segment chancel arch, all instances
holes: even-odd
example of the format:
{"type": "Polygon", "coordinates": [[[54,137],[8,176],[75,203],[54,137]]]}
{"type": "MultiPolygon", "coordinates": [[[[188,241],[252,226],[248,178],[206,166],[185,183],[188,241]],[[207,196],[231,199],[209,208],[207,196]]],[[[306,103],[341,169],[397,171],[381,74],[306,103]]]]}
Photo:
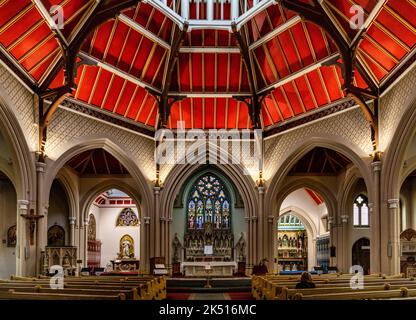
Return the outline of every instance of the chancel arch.
{"type": "MultiPolygon", "coordinates": [[[[179,165],[174,167],[169,173],[163,185],[163,188],[160,193],[160,214],[161,226],[159,230],[160,236],[156,240],[155,247],[158,248],[158,241],[160,241],[161,255],[163,256],[172,257],[172,245],[175,235],[172,231],[171,227],[174,223],[174,208],[178,198],[178,194],[184,195],[181,191],[190,179],[206,169],[212,170],[218,174],[224,176],[226,180],[232,181],[231,185],[236,194],[244,207],[244,215],[247,226],[246,242],[247,258],[246,265],[249,270],[257,261],[258,257],[264,257],[261,252],[263,249],[260,242],[260,236],[254,226],[256,222],[259,205],[258,202],[258,194],[253,179],[249,176],[244,174],[244,167],[241,165],[219,165],[179,165]],[[166,238],[163,233],[168,235],[166,238]]],[[[224,153],[224,150],[218,150],[219,153],[224,153]]],[[[242,236],[239,235],[237,241],[242,236]]]]}
{"type": "Polygon", "coordinates": [[[224,172],[221,167],[206,165],[194,170],[180,186],[172,207],[172,217],[170,243],[179,245],[184,249],[178,252],[174,246],[170,259],[174,262],[204,261],[208,259],[227,262],[241,262],[248,266],[249,256],[248,231],[246,219],[247,215],[246,199],[238,191],[237,182],[224,172]],[[212,253],[208,250],[212,244],[212,253]]]}

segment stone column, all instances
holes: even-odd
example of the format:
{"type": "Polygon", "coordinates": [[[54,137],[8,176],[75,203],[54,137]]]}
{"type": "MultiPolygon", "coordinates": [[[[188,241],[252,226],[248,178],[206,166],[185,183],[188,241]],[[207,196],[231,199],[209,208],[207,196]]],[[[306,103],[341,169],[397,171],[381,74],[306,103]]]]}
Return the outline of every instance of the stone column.
{"type": "Polygon", "coordinates": [[[351,251],[348,239],[349,227],[348,221],[349,217],[349,215],[343,214],[341,217],[342,228],[341,229],[342,237],[342,241],[341,245],[343,249],[341,266],[341,271],[345,272],[349,272],[348,259],[348,257],[351,251]]]}
{"type": "Polygon", "coordinates": [[[390,275],[400,274],[400,227],[399,204],[399,199],[390,199],[387,201],[389,212],[389,234],[388,249],[387,251],[390,263],[390,275]]]}
{"type": "Polygon", "coordinates": [[[25,200],[17,200],[17,223],[16,230],[16,250],[15,248],[16,256],[16,275],[21,276],[25,275],[26,271],[26,250],[29,250],[29,247],[27,243],[27,236],[26,219],[21,216],[28,214],[29,206],[29,201],[25,200]]]}
{"type": "Polygon", "coordinates": [[[37,220],[36,231],[36,238],[35,261],[36,273],[40,274],[42,266],[40,264],[41,251],[45,250],[47,243],[48,220],[47,215],[48,207],[44,205],[45,201],[43,192],[44,188],[44,179],[46,164],[42,162],[35,162],[36,170],[36,181],[37,185],[36,196],[36,213],[40,215],[44,215],[44,217],[37,220]]]}
{"type": "Polygon", "coordinates": [[[381,239],[381,214],[380,216],[381,209],[380,204],[381,200],[380,195],[380,183],[381,161],[375,161],[371,164],[373,171],[373,180],[374,184],[373,197],[373,209],[370,218],[371,239],[370,244],[370,258],[371,272],[376,273],[381,271],[381,249],[380,245],[381,239]]]}
{"type": "Polygon", "coordinates": [[[258,215],[259,219],[258,228],[258,238],[256,250],[261,256],[261,258],[268,258],[268,252],[267,248],[268,248],[267,234],[268,222],[265,216],[264,211],[264,196],[265,190],[264,186],[258,186],[258,215]]]}
{"type": "Polygon", "coordinates": [[[83,229],[83,266],[86,267],[87,267],[88,251],[88,223],[89,223],[88,219],[86,219],[84,220],[83,229]]]}
{"type": "Polygon", "coordinates": [[[167,218],[166,221],[167,230],[166,241],[166,264],[169,270],[171,267],[171,230],[173,219],[171,218],[167,218]]]}
{"type": "Polygon", "coordinates": [[[408,223],[407,224],[407,228],[409,228],[416,229],[416,216],[415,218],[416,212],[416,178],[412,176],[411,180],[411,184],[409,202],[410,200],[410,206],[408,206],[410,210],[406,213],[408,218],[407,219],[408,223]]]}
{"type": "MultiPolygon", "coordinates": [[[[83,238],[84,234],[83,229],[84,231],[84,226],[81,221],[78,224],[78,230],[79,228],[78,235],[78,243],[77,256],[78,260],[83,260],[83,251],[82,253],[84,246],[84,240],[83,238]]],[[[84,264],[84,261],[83,262],[84,264]]]]}
{"type": "Polygon", "coordinates": [[[252,237],[253,243],[252,248],[253,260],[253,264],[255,264],[261,260],[259,259],[261,259],[265,258],[261,256],[260,257],[258,249],[258,245],[257,238],[258,240],[257,230],[258,222],[258,218],[259,217],[255,216],[253,217],[252,218],[252,224],[251,222],[252,230],[252,237]]]}
{"type": "Polygon", "coordinates": [[[149,262],[151,252],[150,233],[150,217],[145,217],[143,218],[144,224],[144,230],[141,231],[145,233],[144,234],[145,244],[144,257],[141,258],[140,268],[142,272],[146,272],[145,273],[150,271],[150,266],[149,268],[150,260],[149,262]]]}
{"type": "Polygon", "coordinates": [[[165,262],[167,263],[166,251],[167,247],[166,245],[167,239],[167,220],[165,216],[159,218],[156,224],[158,225],[159,223],[160,227],[160,235],[158,239],[160,239],[159,246],[159,254],[156,254],[156,256],[161,256],[165,257],[165,262]]]}
{"type": "Polygon", "coordinates": [[[265,230],[267,235],[267,247],[266,245],[267,251],[267,257],[269,261],[268,266],[269,273],[270,272],[276,273],[277,271],[278,259],[277,255],[275,258],[274,246],[275,248],[275,241],[274,243],[275,236],[274,232],[276,231],[277,234],[277,230],[275,230],[274,218],[275,217],[271,215],[267,217],[267,229],[265,230]],[[276,262],[275,260],[276,257],[276,262]]]}
{"type": "Polygon", "coordinates": [[[251,218],[246,216],[245,219],[247,226],[247,232],[248,250],[248,258],[247,256],[248,267],[251,269],[253,265],[253,259],[252,250],[253,246],[252,239],[251,220],[251,218]]]}
{"type": "MultiPolygon", "coordinates": [[[[70,244],[71,246],[75,246],[75,233],[76,217],[69,217],[70,234],[69,236],[70,244]]],[[[88,233],[87,236],[88,238],[88,233]]]]}
{"type": "MultiPolygon", "coordinates": [[[[335,232],[336,227],[335,218],[331,216],[328,216],[328,222],[330,233],[330,244],[329,242],[330,249],[333,245],[336,249],[338,252],[337,247],[336,234],[335,236],[336,230],[335,232]]],[[[335,262],[335,260],[334,258],[330,256],[329,262],[329,266],[334,266],[335,262]]]]}
{"type": "Polygon", "coordinates": [[[155,256],[160,256],[162,251],[161,246],[163,243],[162,239],[163,235],[162,233],[161,235],[161,226],[162,222],[160,218],[161,217],[160,212],[160,191],[161,187],[156,186],[152,189],[154,190],[155,216],[155,231],[154,238],[155,252],[155,256]]]}

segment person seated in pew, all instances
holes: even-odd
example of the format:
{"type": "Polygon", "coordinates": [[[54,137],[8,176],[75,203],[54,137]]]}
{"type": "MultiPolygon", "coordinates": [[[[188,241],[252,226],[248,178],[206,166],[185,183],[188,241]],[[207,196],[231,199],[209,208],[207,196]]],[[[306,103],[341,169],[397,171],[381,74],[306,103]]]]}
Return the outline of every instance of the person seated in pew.
{"type": "Polygon", "coordinates": [[[301,289],[314,288],[316,287],[314,282],[313,281],[310,273],[305,271],[305,272],[302,273],[300,280],[300,282],[296,284],[296,289],[301,289]]]}

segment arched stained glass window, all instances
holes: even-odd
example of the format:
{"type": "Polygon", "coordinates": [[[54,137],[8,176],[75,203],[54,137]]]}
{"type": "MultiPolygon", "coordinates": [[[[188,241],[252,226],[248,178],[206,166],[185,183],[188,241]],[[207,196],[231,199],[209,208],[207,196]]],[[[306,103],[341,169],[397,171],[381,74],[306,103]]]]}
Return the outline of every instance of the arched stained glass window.
{"type": "Polygon", "coordinates": [[[231,218],[230,207],[230,200],[227,192],[221,180],[216,176],[212,174],[206,174],[197,180],[190,193],[187,203],[187,229],[204,229],[206,224],[208,223],[212,224],[215,229],[230,229],[230,222],[231,218]]]}
{"type": "Polygon", "coordinates": [[[136,213],[134,212],[132,208],[124,208],[120,213],[117,220],[116,226],[138,226],[139,221],[138,220],[136,213]]]}
{"type": "Polygon", "coordinates": [[[359,195],[355,200],[353,206],[353,223],[355,227],[368,227],[369,225],[369,210],[367,197],[363,195],[359,195]]]}

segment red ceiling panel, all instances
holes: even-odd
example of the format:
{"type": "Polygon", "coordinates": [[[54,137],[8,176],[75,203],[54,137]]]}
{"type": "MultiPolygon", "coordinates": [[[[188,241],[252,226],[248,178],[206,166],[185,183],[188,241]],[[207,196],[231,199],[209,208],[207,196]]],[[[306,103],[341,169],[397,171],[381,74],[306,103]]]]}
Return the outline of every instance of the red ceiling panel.
{"type": "MultiPolygon", "coordinates": [[[[137,7],[121,13],[139,25],[135,28],[116,18],[103,24],[88,36],[82,47],[83,52],[108,65],[105,70],[96,66],[79,67],[76,79],[78,88],[74,94],[76,99],[150,126],[154,126],[158,118],[158,107],[155,99],[142,86],[148,85],[160,91],[163,87],[169,51],[146,34],[142,34],[136,30],[142,27],[168,44],[172,42],[173,22],[163,14],[149,4],[140,3],[137,7]],[[144,83],[140,87],[122,75],[119,70],[144,83]]],[[[265,127],[290,119],[343,98],[342,85],[344,81],[339,67],[321,67],[304,75],[302,70],[337,52],[334,42],[317,26],[308,22],[301,21],[254,48],[251,53],[256,89],[260,90],[298,72],[290,81],[273,90],[265,99],[261,109],[262,122],[265,127]]],[[[0,43],[35,80],[42,81],[62,53],[53,33],[33,3],[28,0],[0,0],[0,43]]],[[[415,50],[416,40],[416,22],[414,0],[389,0],[369,27],[360,43],[358,53],[366,69],[380,82],[387,78],[397,66],[415,50]]],[[[239,53],[222,53],[181,52],[174,69],[170,92],[215,93],[251,93],[246,67],[239,53]]],[[[175,127],[178,120],[184,120],[187,128],[248,128],[251,123],[246,105],[231,98],[189,98],[174,104],[169,121],[171,127],[175,127]]],[[[297,15],[274,5],[259,13],[242,28],[247,31],[248,40],[251,45],[297,15]]],[[[47,11],[56,4],[63,5],[65,26],[62,32],[69,40],[79,28],[79,24],[94,5],[96,1],[76,0],[42,0],[47,11]]],[[[192,30],[185,38],[182,47],[205,47],[238,48],[236,40],[232,33],[224,30],[192,30]]],[[[350,42],[357,32],[349,27],[349,18],[355,13],[350,11],[352,5],[357,4],[363,6],[367,17],[377,4],[376,0],[333,0],[322,3],[332,12],[339,27],[344,29],[350,42]]],[[[62,69],[52,82],[49,88],[57,88],[65,83],[62,69]]],[[[368,87],[360,73],[356,69],[355,84],[361,88],[368,87]]],[[[196,5],[194,1],[191,5],[191,17],[196,17],[196,5]]],[[[206,12],[205,4],[200,4],[200,17],[204,17],[206,12]]],[[[221,14],[219,5],[214,13],[217,19],[221,14]]],[[[226,4],[225,17],[229,17],[229,4],[226,4]]],[[[312,0],[300,0],[313,6],[312,0]]]]}

